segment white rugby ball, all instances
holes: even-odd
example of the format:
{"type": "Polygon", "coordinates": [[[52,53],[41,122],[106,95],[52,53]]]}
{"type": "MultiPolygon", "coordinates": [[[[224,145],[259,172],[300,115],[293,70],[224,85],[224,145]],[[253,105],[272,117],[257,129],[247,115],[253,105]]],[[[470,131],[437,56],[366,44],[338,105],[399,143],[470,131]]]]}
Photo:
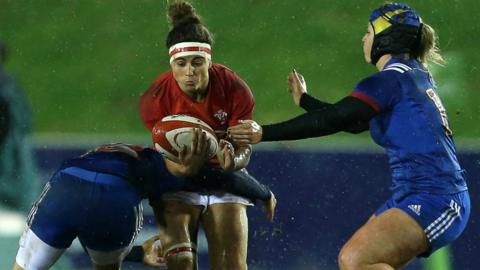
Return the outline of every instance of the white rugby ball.
{"type": "Polygon", "coordinates": [[[213,158],[217,152],[219,147],[217,138],[213,129],[208,124],[201,120],[192,116],[182,115],[171,115],[165,117],[156,123],[152,130],[152,137],[155,149],[165,157],[175,162],[179,163],[178,154],[185,146],[190,151],[194,129],[197,128],[201,128],[206,134],[207,140],[209,141],[209,145],[207,149],[209,158],[213,158]]]}

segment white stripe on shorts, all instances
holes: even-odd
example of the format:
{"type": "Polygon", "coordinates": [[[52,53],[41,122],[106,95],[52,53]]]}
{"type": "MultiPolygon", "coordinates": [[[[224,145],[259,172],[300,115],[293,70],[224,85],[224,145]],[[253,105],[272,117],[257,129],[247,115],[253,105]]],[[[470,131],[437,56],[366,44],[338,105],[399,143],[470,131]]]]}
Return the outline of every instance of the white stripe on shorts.
{"type": "Polygon", "coordinates": [[[443,214],[428,226],[425,230],[428,240],[431,242],[446,231],[452,224],[456,218],[460,217],[460,207],[455,201],[451,200],[450,204],[450,208],[446,210],[443,214]]]}
{"type": "Polygon", "coordinates": [[[47,182],[45,185],[43,190],[36,202],[33,205],[28,215],[27,220],[27,227],[31,227],[31,225],[36,214],[38,209],[39,204],[40,204],[46,195],[47,193],[51,188],[50,182],[47,182]]]}
{"type": "Polygon", "coordinates": [[[133,243],[137,237],[143,226],[143,207],[141,202],[140,201],[139,205],[134,207],[135,214],[136,218],[135,232],[133,233],[131,241],[129,244],[129,246],[133,244],[133,243]]]}

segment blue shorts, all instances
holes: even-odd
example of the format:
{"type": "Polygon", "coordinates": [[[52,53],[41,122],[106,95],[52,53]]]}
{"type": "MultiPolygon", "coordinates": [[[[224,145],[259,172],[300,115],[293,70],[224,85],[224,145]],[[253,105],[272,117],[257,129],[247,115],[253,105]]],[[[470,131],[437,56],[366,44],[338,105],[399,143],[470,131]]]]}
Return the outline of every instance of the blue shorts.
{"type": "Polygon", "coordinates": [[[69,247],[77,236],[82,244],[92,250],[105,251],[111,251],[126,247],[132,243],[142,226],[143,215],[141,205],[141,198],[131,184],[119,177],[85,170],[79,168],[72,167],[56,172],[47,184],[39,199],[33,206],[28,218],[27,224],[34,233],[45,243],[55,248],[64,249],[69,247]]]}
{"type": "Polygon", "coordinates": [[[399,208],[416,220],[424,230],[430,245],[430,249],[427,253],[419,255],[422,257],[427,257],[440,248],[451,243],[459,237],[464,230],[470,215],[470,198],[467,190],[458,193],[445,195],[422,193],[412,193],[398,199],[390,199],[375,212],[376,216],[391,208],[399,208]]]}

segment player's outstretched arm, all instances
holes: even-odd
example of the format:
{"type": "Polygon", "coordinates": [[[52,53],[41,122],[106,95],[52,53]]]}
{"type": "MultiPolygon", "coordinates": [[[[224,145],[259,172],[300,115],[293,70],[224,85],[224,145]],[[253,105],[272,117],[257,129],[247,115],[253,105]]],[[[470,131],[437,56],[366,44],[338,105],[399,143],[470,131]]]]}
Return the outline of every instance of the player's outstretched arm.
{"type": "Polygon", "coordinates": [[[323,102],[308,94],[306,82],[302,74],[298,73],[294,68],[293,70],[288,76],[288,86],[289,84],[288,90],[291,94],[296,105],[301,107],[306,111],[318,110],[327,108],[327,107],[332,105],[331,103],[323,102]]]}
{"type": "Polygon", "coordinates": [[[165,165],[164,160],[160,154],[152,149],[145,149],[141,154],[145,161],[143,164],[149,165],[146,170],[152,171],[146,178],[146,183],[151,183],[148,188],[153,191],[148,196],[151,204],[161,199],[161,193],[182,190],[196,192],[208,189],[213,189],[222,190],[254,200],[259,200],[266,202],[272,198],[271,191],[267,186],[262,184],[244,170],[234,171],[226,171],[220,168],[216,168],[209,166],[202,167],[195,175],[187,177],[177,176],[172,175],[167,169],[165,165]]]}
{"type": "MultiPolygon", "coordinates": [[[[307,93],[307,88],[306,83],[303,76],[294,69],[288,76],[289,91],[292,95],[295,103],[306,111],[323,110],[331,109],[335,105],[320,100],[312,96],[307,93]]],[[[344,127],[342,131],[355,134],[365,131],[369,129],[369,123],[360,121],[344,127]]]]}
{"type": "Polygon", "coordinates": [[[210,167],[206,167],[201,170],[197,176],[190,178],[193,184],[199,188],[218,189],[254,200],[261,200],[264,204],[264,208],[267,213],[267,218],[272,222],[277,201],[269,187],[261,183],[247,172],[246,170],[243,170],[232,172],[225,171],[210,167]]]}
{"type": "Polygon", "coordinates": [[[347,96],[327,109],[311,111],[287,121],[269,125],[259,126],[256,122],[249,120],[228,129],[229,137],[237,144],[254,144],[263,141],[271,141],[294,140],[330,135],[344,130],[348,127],[361,123],[367,123],[377,112],[366,103],[355,97],[347,96]]]}
{"type": "Polygon", "coordinates": [[[271,198],[271,192],[270,188],[260,182],[244,170],[231,172],[211,167],[203,167],[196,176],[188,178],[196,188],[205,189],[220,189],[240,196],[249,198],[249,199],[266,201],[271,198]]]}

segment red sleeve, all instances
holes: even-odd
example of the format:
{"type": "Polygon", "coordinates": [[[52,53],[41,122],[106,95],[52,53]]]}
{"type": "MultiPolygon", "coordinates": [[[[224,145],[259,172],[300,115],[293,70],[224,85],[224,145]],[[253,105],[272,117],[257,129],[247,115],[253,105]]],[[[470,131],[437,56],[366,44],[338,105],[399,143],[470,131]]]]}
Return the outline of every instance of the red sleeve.
{"type": "Polygon", "coordinates": [[[233,74],[233,81],[231,86],[233,94],[232,99],[232,115],[229,119],[228,126],[237,125],[239,120],[250,120],[253,118],[254,102],[254,98],[252,93],[248,85],[239,77],[235,74],[233,74]]]}
{"type": "MultiPolygon", "coordinates": [[[[163,84],[161,80],[157,79],[141,97],[139,105],[140,117],[145,127],[150,131],[152,130],[155,123],[161,119],[168,114],[165,110],[167,106],[164,105],[160,102],[164,93],[163,88],[163,84]]],[[[163,99],[163,104],[169,100],[163,99]]]]}
{"type": "Polygon", "coordinates": [[[358,91],[353,91],[350,96],[357,98],[361,100],[369,105],[377,112],[378,112],[382,111],[382,107],[377,101],[366,94],[363,93],[358,91]]]}

